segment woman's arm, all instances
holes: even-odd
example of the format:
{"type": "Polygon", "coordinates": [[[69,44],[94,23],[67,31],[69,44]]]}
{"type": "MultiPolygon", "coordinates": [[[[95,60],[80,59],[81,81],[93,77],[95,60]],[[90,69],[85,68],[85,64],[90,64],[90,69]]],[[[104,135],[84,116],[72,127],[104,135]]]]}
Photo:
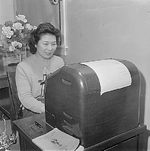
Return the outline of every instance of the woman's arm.
{"type": "Polygon", "coordinates": [[[26,64],[22,62],[20,63],[19,63],[16,69],[16,82],[18,94],[18,96],[20,100],[24,107],[34,112],[39,113],[45,112],[45,106],[42,102],[37,100],[38,99],[35,99],[32,93],[32,87],[34,87],[34,85],[31,81],[32,77],[30,76],[33,76],[31,72],[32,72],[32,70],[29,65],[26,64]]]}

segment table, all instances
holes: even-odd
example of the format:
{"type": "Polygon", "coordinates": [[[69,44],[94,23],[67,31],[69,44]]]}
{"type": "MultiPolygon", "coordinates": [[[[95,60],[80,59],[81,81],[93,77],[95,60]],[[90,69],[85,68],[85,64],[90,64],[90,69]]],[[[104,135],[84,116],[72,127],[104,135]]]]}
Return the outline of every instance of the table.
{"type": "Polygon", "coordinates": [[[18,120],[14,121],[14,126],[15,124],[16,129],[19,133],[20,150],[23,151],[28,151],[32,150],[31,151],[35,150],[36,151],[41,150],[41,149],[37,147],[33,142],[32,144],[32,139],[42,135],[52,130],[54,128],[52,127],[45,122],[45,114],[38,114],[33,116],[32,116],[18,120]],[[41,131],[40,132],[36,132],[33,128],[30,127],[35,124],[35,120],[37,122],[43,127],[41,131]]]}
{"type": "MultiPolygon", "coordinates": [[[[42,135],[52,130],[53,128],[52,126],[45,122],[45,114],[37,114],[37,115],[29,117],[14,121],[14,124],[16,129],[19,133],[20,145],[20,150],[23,151],[31,151],[29,150],[36,151],[41,150],[40,148],[35,145],[32,141],[32,139],[42,135]],[[33,129],[32,126],[33,125],[35,124],[35,121],[41,125],[43,127],[41,131],[39,132],[33,129]]],[[[96,145],[91,147],[92,148],[86,148],[85,151],[128,151],[143,151],[144,149],[143,142],[143,138],[146,128],[146,126],[144,125],[139,125],[138,127],[134,129],[120,135],[114,137],[108,140],[101,142],[96,145]]]]}

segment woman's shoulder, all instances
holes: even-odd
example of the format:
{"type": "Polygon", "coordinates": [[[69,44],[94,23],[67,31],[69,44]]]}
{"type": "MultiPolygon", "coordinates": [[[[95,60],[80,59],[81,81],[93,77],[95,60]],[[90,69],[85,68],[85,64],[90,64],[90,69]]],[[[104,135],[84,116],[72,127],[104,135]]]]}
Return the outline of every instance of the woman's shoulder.
{"type": "Polygon", "coordinates": [[[62,60],[62,58],[60,56],[54,55],[53,54],[53,59],[62,60]]]}
{"type": "Polygon", "coordinates": [[[34,60],[35,60],[34,57],[35,59],[35,55],[30,55],[30,56],[23,60],[23,62],[29,63],[34,60]]]}
{"type": "Polygon", "coordinates": [[[63,59],[61,57],[54,55],[53,58],[52,64],[56,64],[53,66],[56,66],[61,67],[65,65],[65,63],[63,59]]]}
{"type": "Polygon", "coordinates": [[[59,56],[54,55],[53,57],[53,61],[59,63],[64,63],[64,60],[59,56]]]}
{"type": "Polygon", "coordinates": [[[17,68],[18,68],[21,69],[19,68],[25,69],[29,69],[33,61],[33,56],[30,56],[28,57],[24,60],[19,63],[18,62],[17,68]]]}
{"type": "Polygon", "coordinates": [[[32,55],[28,57],[19,63],[20,64],[24,64],[22,65],[27,64],[31,64],[32,63],[34,59],[34,55],[32,55]]]}

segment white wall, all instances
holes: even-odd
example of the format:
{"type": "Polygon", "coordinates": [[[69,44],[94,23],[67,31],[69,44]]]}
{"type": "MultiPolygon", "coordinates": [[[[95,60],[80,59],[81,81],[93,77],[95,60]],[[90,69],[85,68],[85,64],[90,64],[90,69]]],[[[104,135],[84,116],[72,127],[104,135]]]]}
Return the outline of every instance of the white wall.
{"type": "Polygon", "coordinates": [[[15,13],[15,4],[14,2],[13,4],[14,0],[0,0],[0,42],[2,38],[1,33],[1,29],[3,25],[5,22],[6,21],[10,21],[8,20],[14,21],[15,13]]]}
{"type": "Polygon", "coordinates": [[[0,0],[0,24],[4,24],[5,21],[12,20],[13,21],[14,20],[15,12],[13,0],[0,0]]]}
{"type": "MultiPolygon", "coordinates": [[[[67,15],[66,13],[67,39],[67,43],[68,47],[66,59],[66,63],[73,63],[94,60],[108,58],[115,58],[128,60],[135,64],[141,72],[142,76],[142,82],[141,105],[141,116],[140,121],[144,122],[150,131],[150,0],[67,0],[66,3],[67,15]]],[[[148,150],[150,150],[150,139],[148,145],[148,150]]]]}
{"type": "Polygon", "coordinates": [[[36,25],[36,26],[42,22],[50,22],[56,26],[56,27],[60,26],[58,24],[59,19],[58,18],[58,5],[51,5],[50,1],[48,0],[16,0],[17,10],[17,14],[20,14],[25,15],[30,23],[30,24],[35,25],[36,25]]]}

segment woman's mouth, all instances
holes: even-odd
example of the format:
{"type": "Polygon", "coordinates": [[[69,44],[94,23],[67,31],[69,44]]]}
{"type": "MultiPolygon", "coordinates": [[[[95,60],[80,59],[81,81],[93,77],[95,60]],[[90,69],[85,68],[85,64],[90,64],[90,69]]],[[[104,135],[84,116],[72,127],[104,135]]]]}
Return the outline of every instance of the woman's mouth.
{"type": "Polygon", "coordinates": [[[47,54],[45,55],[51,55],[53,51],[44,52],[47,54]]]}

